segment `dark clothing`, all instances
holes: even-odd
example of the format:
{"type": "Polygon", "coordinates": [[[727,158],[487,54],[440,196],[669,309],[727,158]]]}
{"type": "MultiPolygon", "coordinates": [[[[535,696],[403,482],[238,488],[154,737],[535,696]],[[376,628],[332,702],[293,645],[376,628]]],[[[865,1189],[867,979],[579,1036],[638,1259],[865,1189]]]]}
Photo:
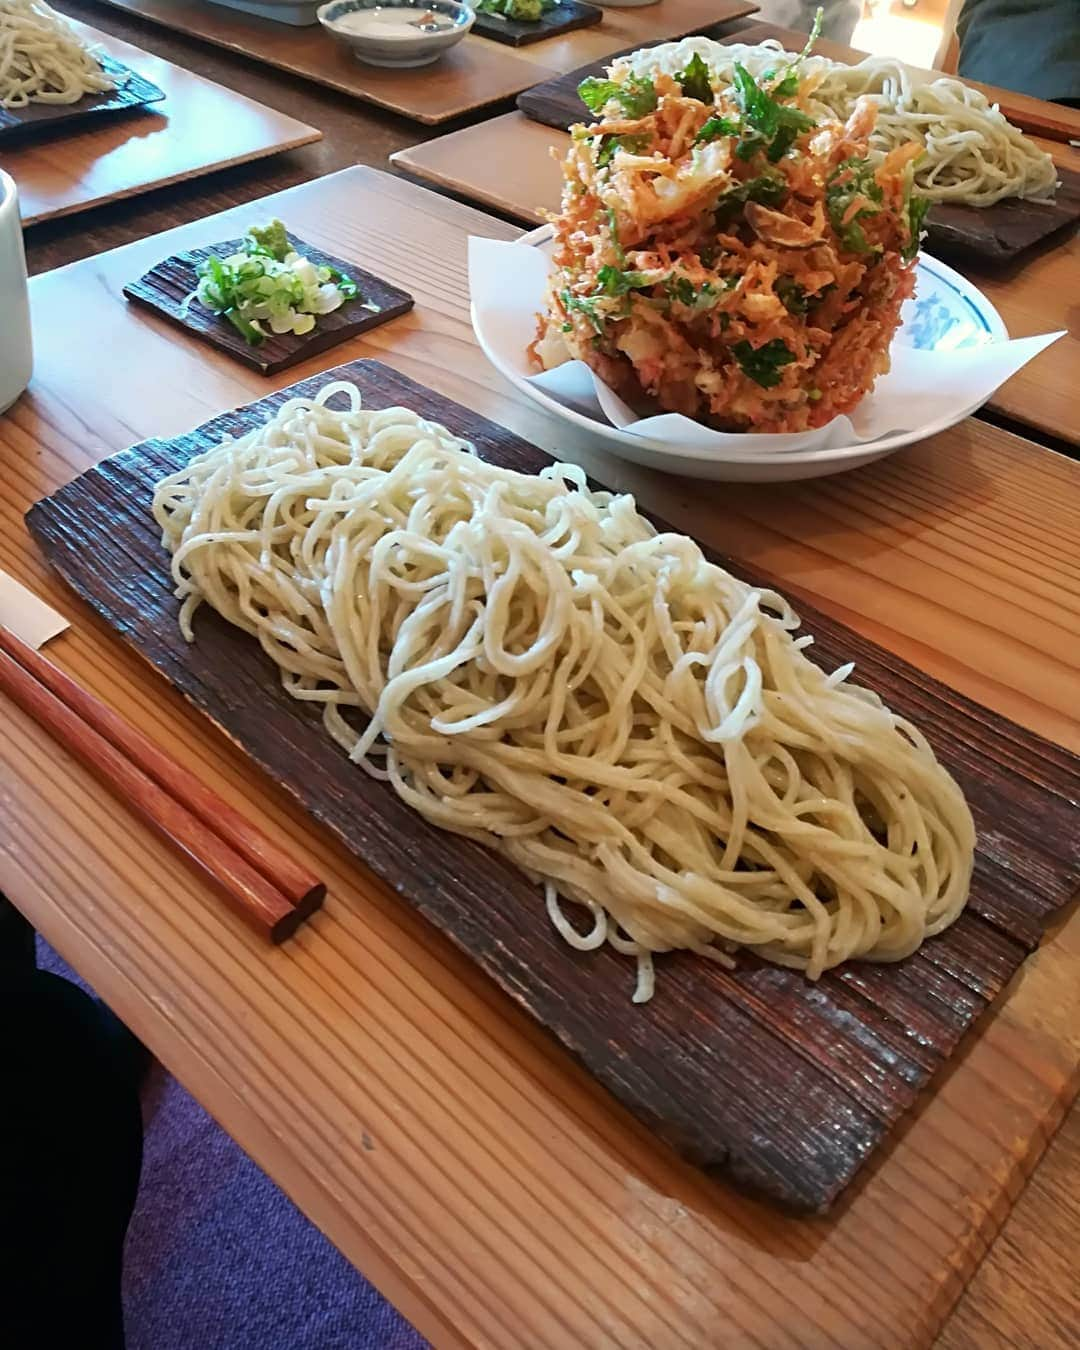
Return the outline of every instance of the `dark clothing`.
{"type": "Polygon", "coordinates": [[[958,73],[962,77],[1053,101],[1075,104],[1080,98],[1080,0],[965,0],[956,26],[959,45],[958,73]]]}
{"type": "Polygon", "coordinates": [[[121,1260],[125,1234],[135,1200],[142,1156],[142,1124],[138,1093],[140,1061],[122,1042],[129,1035],[101,1005],[66,979],[35,969],[32,929],[0,895],[0,1189],[0,1345],[85,1350],[122,1350],[121,1260]]]}

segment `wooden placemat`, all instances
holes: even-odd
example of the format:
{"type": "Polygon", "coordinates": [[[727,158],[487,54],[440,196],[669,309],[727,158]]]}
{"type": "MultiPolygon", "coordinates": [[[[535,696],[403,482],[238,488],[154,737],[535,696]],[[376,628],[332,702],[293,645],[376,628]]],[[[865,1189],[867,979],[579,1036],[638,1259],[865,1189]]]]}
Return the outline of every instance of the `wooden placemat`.
{"type": "Polygon", "coordinates": [[[164,92],[164,99],[141,115],[93,118],[74,128],[60,123],[54,131],[41,129],[4,148],[3,165],[17,183],[23,224],[31,225],[320,140],[322,132],[87,25],[69,19],[79,36],[147,78],[164,92]]]}
{"type": "Polygon", "coordinates": [[[114,80],[116,88],[85,96],[76,103],[67,104],[32,102],[23,107],[9,108],[0,106],[0,147],[6,148],[11,143],[44,128],[67,130],[99,115],[124,111],[132,112],[164,99],[166,93],[138,73],[107,54],[101,53],[97,57],[104,72],[114,80]]]}
{"type": "Polygon", "coordinates": [[[209,256],[225,257],[242,249],[244,241],[240,238],[182,252],[158,263],[144,275],[123,286],[124,296],[145,306],[264,375],[277,373],[409,312],[414,303],[412,296],[352,263],[322,252],[289,232],[288,239],[292,249],[318,267],[325,267],[346,275],[358,285],[359,294],[330,313],[318,316],[315,328],[306,335],[266,333],[263,343],[253,346],[226,320],[190,300],[198,284],[197,266],[209,256]]]}
{"type": "Polygon", "coordinates": [[[473,32],[500,43],[517,47],[529,45],[565,33],[601,23],[604,11],[598,6],[575,0],[560,0],[554,8],[545,10],[536,21],[524,21],[482,11],[477,8],[473,32]]]}
{"type": "MultiPolygon", "coordinates": [[[[682,952],[657,961],[657,995],[642,1008],[629,1003],[633,974],[616,952],[574,953],[560,940],[546,918],[538,889],[511,864],[416,817],[388,786],[357,770],[323,731],[319,711],[287,697],[276,668],[246,635],[204,609],[197,621],[197,642],[189,646],[179,632],[168,564],[149,505],[154,483],[224,438],[249,432],[290,396],[312,395],[330,380],[352,380],[370,407],[406,405],[472,440],[487,459],[518,471],[537,472],[550,457],[497,425],[374,361],[359,361],[319,375],[216,419],[175,441],[148,441],[101,463],[30,511],[27,524],[53,566],[144,656],[374,871],[443,931],[574,1053],[629,1109],[691,1161],[789,1209],[821,1213],[831,1205],[1006,983],[1080,884],[1080,836],[1075,829],[1080,760],[976,705],[810,607],[800,606],[804,627],[816,637],[812,656],[828,670],[854,658],[863,682],[921,728],[966,793],[980,835],[969,907],[953,926],[906,961],[885,966],[853,962],[813,982],[744,954],[733,972],[682,952]]],[[[769,583],[714,553],[713,558],[758,586],[769,583]]]]}
{"type": "MultiPolygon", "coordinates": [[[[981,209],[957,204],[935,205],[926,216],[927,247],[955,256],[978,258],[991,263],[1007,262],[1080,220],[1080,175],[1062,169],[1061,184],[1053,204],[1009,199],[981,209]]],[[[588,123],[597,119],[583,104],[576,90],[583,79],[601,74],[613,58],[592,62],[525,91],[517,97],[517,109],[536,122],[565,131],[576,123],[588,123]]],[[[767,24],[754,24],[721,39],[724,43],[755,43],[769,38],[779,41],[787,49],[796,53],[804,47],[807,35],[767,24]]],[[[835,60],[851,64],[866,54],[834,43],[819,42],[815,50],[835,60]]],[[[1041,101],[1024,99],[1021,115],[1029,124],[1039,120],[1044,125],[1057,125],[1053,114],[1039,119],[1027,106],[1041,101]]],[[[985,92],[996,100],[1009,98],[1005,91],[987,88],[985,92]]],[[[919,72],[931,80],[941,72],[919,72]]],[[[1044,104],[1047,110],[1057,105],[1044,104]]],[[[624,55],[635,48],[615,54],[624,55]]],[[[1063,116],[1072,110],[1062,109],[1063,116]]]]}
{"type": "Polygon", "coordinates": [[[667,0],[638,9],[605,9],[602,22],[510,51],[502,44],[472,33],[432,65],[414,70],[383,69],[362,63],[318,25],[296,28],[195,0],[108,0],[114,7],[311,80],[425,124],[436,124],[515,96],[523,90],[562,71],[626,46],[676,37],[752,13],[757,7],[753,0],[667,0]]]}

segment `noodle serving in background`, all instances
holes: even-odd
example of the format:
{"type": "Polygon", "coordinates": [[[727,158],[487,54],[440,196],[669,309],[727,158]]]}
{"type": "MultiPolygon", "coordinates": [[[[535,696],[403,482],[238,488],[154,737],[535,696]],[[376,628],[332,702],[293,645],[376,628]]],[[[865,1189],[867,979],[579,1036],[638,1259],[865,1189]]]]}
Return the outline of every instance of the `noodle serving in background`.
{"type": "Polygon", "coordinates": [[[112,90],[116,85],[64,19],[41,0],[0,0],[0,106],[7,108],[23,107],[31,103],[72,104],[88,94],[112,90]]]}
{"type": "MultiPolygon", "coordinates": [[[[933,201],[953,201],[982,208],[1010,196],[1040,200],[1053,198],[1058,180],[1053,160],[1008,120],[981,92],[945,75],[926,81],[896,59],[869,57],[851,67],[811,53],[801,61],[802,101],[810,115],[847,120],[861,94],[871,97],[879,112],[870,142],[871,152],[881,157],[913,140],[924,145],[924,154],[915,167],[915,186],[933,201]]],[[[702,37],[692,37],[642,50],[616,61],[611,68],[613,78],[620,81],[628,74],[648,77],[660,72],[672,75],[685,68],[695,53],[707,64],[715,89],[731,84],[736,61],[759,79],[791,62],[793,56],[772,38],[756,45],[726,44],[702,37]]]]}
{"type": "Polygon", "coordinates": [[[685,948],[725,963],[739,946],[814,977],[849,957],[898,960],[955,920],[967,898],[974,846],[973,824],[962,795],[919,731],[849,680],[850,665],[828,675],[806,657],[797,618],[781,595],[745,584],[707,560],[691,538],[655,531],[629,496],[590,491],[579,467],[555,462],[535,476],[493,466],[443,428],[401,407],[369,412],[351,384],[328,384],[315,399],[293,398],[264,426],[213,448],[157,484],[153,509],[172,559],[184,635],[194,641],[194,613],[204,603],[260,641],[294,698],[322,705],[326,729],[357,763],[389,784],[428,821],[497,849],[543,887],[550,919],[565,940],[580,951],[609,945],[638,959],[637,1002],[652,997],[654,953],[685,948]],[[344,394],[345,411],[327,406],[344,394]]]}

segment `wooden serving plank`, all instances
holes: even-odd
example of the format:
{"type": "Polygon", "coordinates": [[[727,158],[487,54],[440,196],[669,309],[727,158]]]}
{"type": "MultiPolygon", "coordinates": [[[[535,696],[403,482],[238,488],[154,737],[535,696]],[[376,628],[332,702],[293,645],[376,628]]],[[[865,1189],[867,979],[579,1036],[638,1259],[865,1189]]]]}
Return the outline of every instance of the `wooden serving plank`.
{"type": "Polygon", "coordinates": [[[268,333],[263,343],[253,347],[227,320],[189,301],[198,283],[197,266],[211,254],[224,257],[243,248],[243,238],[186,251],[162,261],[138,279],[124,285],[123,292],[129,299],[144,305],[265,375],[280,372],[408,312],[414,305],[413,297],[352,263],[326,254],[289,233],[291,247],[318,267],[328,267],[348,276],[358,285],[359,295],[331,313],[319,316],[315,328],[306,335],[268,333]]]}
{"type": "Polygon", "coordinates": [[[637,9],[605,9],[600,24],[553,36],[543,43],[515,48],[511,55],[503,44],[472,33],[429,67],[393,71],[363,64],[318,25],[297,28],[194,0],[106,0],[114,7],[335,89],[426,124],[435,124],[512,97],[541,79],[627,46],[679,36],[755,12],[754,0],[668,0],[637,9]]]}
{"type": "Polygon", "coordinates": [[[558,7],[545,11],[537,21],[523,21],[477,10],[472,32],[497,42],[517,47],[528,45],[565,33],[597,24],[603,20],[603,10],[598,6],[575,0],[559,0],[558,7]]]}
{"type": "Polygon", "coordinates": [[[44,129],[4,147],[3,166],[17,182],[23,225],[32,225],[320,140],[322,133],[317,129],[219,85],[81,22],[68,20],[81,38],[149,79],[164,92],[164,101],[139,116],[102,117],[73,128],[65,123],[48,132],[44,129]]]}
{"type": "Polygon", "coordinates": [[[23,107],[9,108],[0,106],[0,146],[5,148],[11,143],[34,131],[45,128],[68,129],[81,123],[84,119],[93,118],[105,113],[137,110],[166,98],[165,92],[138,73],[107,54],[101,53],[97,57],[104,72],[113,78],[116,84],[115,89],[87,95],[75,103],[67,104],[32,102],[23,107]]]}
{"type": "MultiPolygon", "coordinates": [[[[149,505],[155,482],[228,436],[239,437],[262,423],[289,397],[313,394],[330,380],[356,382],[367,406],[407,406],[473,441],[486,458],[507,468],[535,474],[551,458],[512,433],[377,362],[360,361],[329,371],[220,417],[177,440],[145,442],[100,464],[31,510],[26,523],[55,568],[158,670],[393,889],[420,910],[575,1054],[629,1109],[691,1161],[794,1211],[823,1212],[835,1201],[977,1017],[1009,981],[1056,913],[1080,887],[1080,839],[1075,828],[1080,797],[1080,761],[976,706],[815,610],[803,608],[804,628],[815,635],[814,657],[828,670],[855,657],[862,681],[926,733],[967,794],[981,836],[971,897],[962,920],[907,961],[882,968],[855,962],[811,985],[802,974],[743,957],[734,973],[685,954],[658,960],[658,993],[645,1008],[631,1005],[629,964],[613,952],[580,954],[566,948],[546,919],[538,889],[510,864],[419,819],[389,787],[356,769],[322,730],[319,710],[289,699],[272,662],[239,630],[212,615],[201,615],[194,647],[180,635],[168,564],[149,505]]],[[[739,566],[752,585],[768,583],[739,566]]]]}
{"type": "MultiPolygon", "coordinates": [[[[933,206],[926,219],[928,249],[994,263],[1004,263],[1080,221],[1080,175],[1061,169],[1061,185],[1054,203],[1029,202],[1013,198],[983,209],[954,204],[933,206]]],[[[517,108],[535,121],[564,131],[574,124],[597,120],[581,101],[576,90],[583,79],[601,74],[612,58],[589,64],[525,91],[517,97],[517,108]]],[[[785,48],[796,53],[804,47],[807,35],[758,22],[720,39],[726,43],[757,43],[769,38],[780,41],[785,48]]],[[[836,61],[852,63],[867,54],[823,40],[814,49],[836,61]]],[[[996,101],[1007,97],[1006,91],[975,85],[996,101]]],[[[941,72],[916,72],[932,80],[941,72]]],[[[1028,100],[1025,104],[1039,104],[1039,100],[1028,100]]],[[[634,48],[616,54],[625,55],[634,48]]]]}
{"type": "MultiPolygon", "coordinates": [[[[1080,274],[1080,233],[1060,233],[1005,268],[967,254],[950,254],[950,262],[982,290],[1002,314],[1011,336],[1019,337],[1064,330],[1067,334],[991,395],[988,407],[1058,439],[1075,441],[1080,421],[1080,388],[1074,374],[1080,363],[1080,333],[1075,322],[1076,275],[1080,274]]],[[[566,134],[512,112],[390,155],[394,168],[530,225],[545,222],[545,212],[558,210],[562,185],[560,162],[569,143],[566,134]]],[[[1080,152],[1051,142],[1041,144],[1053,152],[1063,178],[1074,184],[1080,176],[1080,152]]]]}
{"type": "Polygon", "coordinates": [[[1065,243],[1064,233],[1080,221],[1080,172],[1059,166],[1059,183],[1054,202],[1048,203],[1009,198],[982,209],[949,203],[936,203],[926,216],[927,237],[926,247],[948,258],[971,258],[987,264],[1004,264],[1017,260],[1021,266],[1027,261],[1019,256],[1038,245],[1056,246],[1065,243]]]}
{"type": "MultiPolygon", "coordinates": [[[[1080,914],[1075,912],[1030,956],[999,1002],[828,1218],[788,1218],[683,1163],[646,1131],[463,954],[373,875],[144,663],[49,567],[23,525],[24,510],[105,455],[146,437],[178,437],[217,411],[261,397],[265,378],[123,300],[122,284],[167,255],[242,233],[253,215],[276,215],[328,253],[357,259],[418,297],[411,314],[342,349],[342,359],[373,355],[626,490],[683,530],[714,545],[986,706],[1079,753],[1080,595],[1075,584],[1080,466],[986,422],[971,421],[863,470],[816,482],[765,486],[686,483],[610,459],[523,400],[495,374],[475,344],[468,317],[467,235],[514,236],[506,223],[387,175],[357,167],[31,279],[36,380],[0,425],[0,565],[74,620],[49,657],[182,761],[329,883],[323,911],[286,948],[269,952],[43,732],[7,704],[0,708],[0,887],[296,1204],[439,1348],[528,1345],[538,1350],[755,1346],[775,1350],[926,1350],[999,1228],[1080,1086],[1080,914]],[[71,308],[95,312],[95,342],[71,346],[71,308]]],[[[1029,1287],[1011,1281],[983,1305],[1023,1340],[1029,1287]]],[[[1066,1234],[1076,1189],[1065,1176],[1051,1220],[1066,1234]]],[[[1034,1284],[1054,1311],[1053,1270],[1034,1284]]],[[[317,373],[318,359],[274,384],[317,373]]]]}

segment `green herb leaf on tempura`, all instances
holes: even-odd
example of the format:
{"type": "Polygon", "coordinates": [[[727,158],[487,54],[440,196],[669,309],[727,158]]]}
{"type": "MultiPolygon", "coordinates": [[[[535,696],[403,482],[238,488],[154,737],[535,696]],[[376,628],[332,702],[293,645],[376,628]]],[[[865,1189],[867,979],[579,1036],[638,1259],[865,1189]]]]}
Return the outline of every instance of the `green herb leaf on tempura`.
{"type": "Polygon", "coordinates": [[[621,136],[608,135],[597,138],[600,144],[596,159],[597,168],[608,167],[612,162],[617,150],[622,149],[631,154],[640,153],[646,149],[648,144],[648,137],[640,135],[627,135],[621,136]]]}
{"type": "Polygon", "coordinates": [[[931,205],[931,198],[912,193],[907,199],[907,223],[909,235],[908,240],[902,251],[902,258],[905,263],[911,262],[917,255],[920,248],[922,231],[925,217],[931,205]]]}
{"type": "Polygon", "coordinates": [[[868,159],[852,158],[840,163],[829,177],[826,187],[826,206],[830,221],[844,248],[849,252],[868,253],[871,249],[860,223],[880,212],[883,193],[874,176],[874,168],[868,159]]]}
{"type": "Polygon", "coordinates": [[[604,331],[604,317],[598,310],[596,301],[602,297],[586,297],[577,295],[567,289],[560,291],[560,296],[564,309],[568,312],[577,312],[581,314],[589,321],[597,335],[602,335],[604,331]]]}
{"type": "Polygon", "coordinates": [[[695,144],[703,144],[721,137],[740,135],[741,127],[739,123],[729,118],[721,116],[711,116],[702,126],[695,137],[695,144]]]}
{"type": "Polygon", "coordinates": [[[714,98],[708,68],[700,54],[695,52],[685,68],[673,77],[681,87],[684,96],[695,99],[705,104],[713,104],[714,98]]]}
{"type": "Polygon", "coordinates": [[[773,388],[781,382],[781,368],[795,361],[795,356],[781,339],[774,339],[755,349],[750,342],[744,339],[734,344],[731,350],[744,374],[763,388],[773,388]]]}
{"type": "Polygon", "coordinates": [[[599,293],[608,296],[622,296],[633,290],[649,287],[654,282],[648,277],[635,271],[620,270],[609,265],[600,268],[597,274],[599,293]]]}
{"type": "MultiPolygon", "coordinates": [[[[771,87],[772,94],[777,97],[794,97],[798,93],[800,71],[803,63],[809,56],[821,32],[823,20],[823,8],[819,7],[816,11],[811,31],[804,47],[791,64],[786,67],[782,79],[771,87]]],[[[768,81],[774,73],[769,71],[764,78],[768,81]]]]}
{"type": "Polygon", "coordinates": [[[761,151],[765,152],[770,162],[777,162],[791,146],[799,134],[813,128],[816,124],[813,118],[797,109],[778,102],[750,73],[740,62],[735,62],[733,69],[733,86],[736,102],[742,115],[743,137],[736,149],[739,158],[748,160],[761,151]]]}
{"type": "Polygon", "coordinates": [[[745,181],[729,189],[718,197],[714,212],[714,218],[717,228],[722,230],[740,216],[747,201],[751,201],[774,208],[780,205],[789,192],[787,180],[778,174],[767,173],[745,181]]]}
{"type": "Polygon", "coordinates": [[[658,98],[653,81],[644,77],[630,76],[624,83],[590,77],[581,82],[578,87],[579,96],[592,113],[601,114],[609,102],[617,101],[628,117],[635,118],[643,117],[656,110],[658,98]]]}

